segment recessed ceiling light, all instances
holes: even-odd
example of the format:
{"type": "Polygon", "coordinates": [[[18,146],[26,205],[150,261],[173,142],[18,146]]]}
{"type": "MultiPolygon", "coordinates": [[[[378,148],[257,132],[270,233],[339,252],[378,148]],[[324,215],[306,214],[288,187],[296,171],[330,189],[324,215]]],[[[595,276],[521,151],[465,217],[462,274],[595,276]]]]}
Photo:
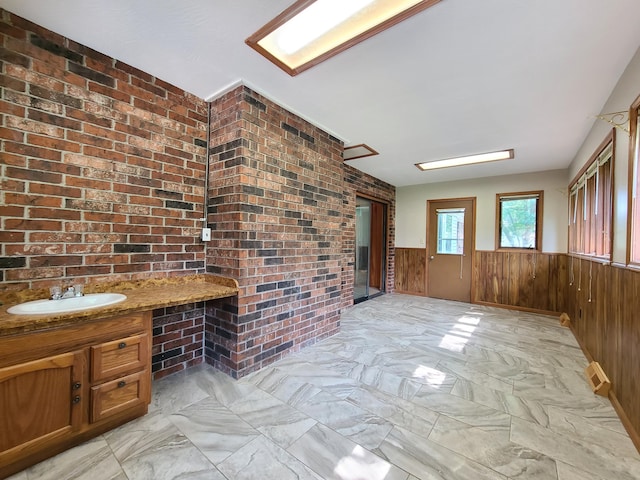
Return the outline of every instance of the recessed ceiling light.
{"type": "Polygon", "coordinates": [[[501,160],[512,159],[514,158],[514,149],[508,149],[506,150],[458,157],[416,164],[419,169],[424,171],[428,170],[452,167],[479,163],[490,162],[501,160]]]}
{"type": "Polygon", "coordinates": [[[378,155],[379,153],[372,148],[365,144],[361,144],[345,147],[344,146],[343,155],[343,160],[347,161],[366,157],[378,155]]]}
{"type": "Polygon", "coordinates": [[[293,76],[408,18],[413,15],[437,3],[442,0],[298,0],[292,5],[246,40],[247,44],[288,73],[293,76]]]}

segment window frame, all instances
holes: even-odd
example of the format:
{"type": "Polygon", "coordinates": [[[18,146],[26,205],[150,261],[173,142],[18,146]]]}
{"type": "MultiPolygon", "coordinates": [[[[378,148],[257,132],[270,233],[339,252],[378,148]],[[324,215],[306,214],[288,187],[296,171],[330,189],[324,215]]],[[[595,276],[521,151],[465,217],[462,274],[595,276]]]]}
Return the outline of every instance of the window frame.
{"type": "Polygon", "coordinates": [[[496,193],[496,219],[495,242],[495,250],[506,252],[542,252],[543,209],[544,197],[544,190],[537,190],[535,191],[530,191],[503,193],[496,193]],[[535,244],[535,248],[509,247],[501,246],[501,241],[502,227],[501,223],[502,201],[510,197],[537,197],[536,208],[536,227],[535,244]]]}
{"type": "Polygon", "coordinates": [[[640,195],[638,188],[640,187],[640,127],[638,119],[638,115],[640,115],[640,96],[638,96],[629,108],[629,131],[630,139],[629,144],[628,167],[628,198],[627,221],[627,251],[626,260],[627,266],[637,269],[640,268],[640,248],[637,256],[634,255],[635,252],[634,243],[640,243],[640,198],[637,203],[634,198],[634,191],[636,196],[640,195]]]}
{"type": "Polygon", "coordinates": [[[589,258],[607,262],[611,262],[613,249],[614,185],[616,134],[614,127],[605,137],[585,164],[569,183],[568,190],[568,234],[567,251],[570,256],[589,258]],[[611,153],[605,157],[601,164],[602,156],[610,149],[611,153]],[[607,168],[602,171],[600,167],[608,164],[607,168]],[[573,188],[577,188],[574,201],[573,188]],[[602,238],[598,236],[598,231],[602,231],[602,238]],[[602,214],[598,215],[599,210],[602,214]]]}

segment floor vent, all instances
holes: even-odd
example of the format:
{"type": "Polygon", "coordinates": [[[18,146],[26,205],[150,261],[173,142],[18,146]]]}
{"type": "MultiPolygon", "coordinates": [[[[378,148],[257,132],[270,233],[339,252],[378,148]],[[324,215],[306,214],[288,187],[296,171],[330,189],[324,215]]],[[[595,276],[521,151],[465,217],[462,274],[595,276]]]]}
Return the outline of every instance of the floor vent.
{"type": "Polygon", "coordinates": [[[599,363],[594,361],[589,364],[585,371],[588,381],[594,393],[607,397],[611,386],[610,380],[607,377],[599,363]]]}

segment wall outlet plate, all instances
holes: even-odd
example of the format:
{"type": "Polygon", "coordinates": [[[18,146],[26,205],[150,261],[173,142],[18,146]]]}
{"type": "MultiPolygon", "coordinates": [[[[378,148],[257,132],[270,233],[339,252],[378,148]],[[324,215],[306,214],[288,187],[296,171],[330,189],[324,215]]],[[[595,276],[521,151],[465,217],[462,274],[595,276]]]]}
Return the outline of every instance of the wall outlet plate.
{"type": "Polygon", "coordinates": [[[203,228],[201,233],[201,237],[202,241],[210,241],[211,239],[211,228],[203,228]]]}

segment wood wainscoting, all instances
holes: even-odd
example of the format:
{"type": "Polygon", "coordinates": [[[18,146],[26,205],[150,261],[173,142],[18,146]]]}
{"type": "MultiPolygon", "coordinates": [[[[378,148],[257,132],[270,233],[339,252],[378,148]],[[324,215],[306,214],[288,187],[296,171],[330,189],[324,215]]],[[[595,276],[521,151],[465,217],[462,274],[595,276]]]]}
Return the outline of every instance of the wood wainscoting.
{"type": "Polygon", "coordinates": [[[567,297],[567,312],[570,316],[571,328],[589,361],[597,361],[611,381],[611,389],[609,396],[636,447],[640,450],[640,357],[640,272],[619,266],[613,266],[585,259],[569,257],[567,263],[569,281],[566,285],[567,297]]]}
{"type": "Polygon", "coordinates": [[[567,254],[547,253],[491,251],[476,251],[474,275],[474,302],[477,303],[552,314],[559,314],[565,310],[565,299],[567,279],[567,254]]]}
{"type": "Polygon", "coordinates": [[[395,292],[401,293],[425,296],[426,292],[426,248],[399,248],[395,247],[395,292]]]}

